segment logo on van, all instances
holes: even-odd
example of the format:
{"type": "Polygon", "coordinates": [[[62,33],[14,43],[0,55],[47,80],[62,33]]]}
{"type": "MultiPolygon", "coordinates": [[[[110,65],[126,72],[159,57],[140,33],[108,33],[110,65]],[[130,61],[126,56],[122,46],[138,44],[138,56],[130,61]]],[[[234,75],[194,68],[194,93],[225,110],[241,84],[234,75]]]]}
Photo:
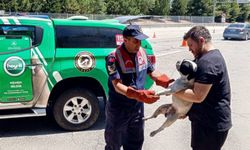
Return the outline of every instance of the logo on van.
{"type": "Polygon", "coordinates": [[[78,70],[82,72],[87,72],[92,70],[95,66],[95,60],[94,56],[90,53],[86,52],[80,52],[75,58],[75,65],[78,70]]]}
{"type": "Polygon", "coordinates": [[[11,44],[11,46],[16,46],[17,44],[16,40],[15,42],[14,40],[11,44]]]}
{"type": "Polygon", "coordinates": [[[22,74],[25,70],[25,62],[21,58],[16,56],[12,56],[12,57],[7,58],[4,63],[4,70],[8,75],[13,76],[18,76],[22,74]]]}

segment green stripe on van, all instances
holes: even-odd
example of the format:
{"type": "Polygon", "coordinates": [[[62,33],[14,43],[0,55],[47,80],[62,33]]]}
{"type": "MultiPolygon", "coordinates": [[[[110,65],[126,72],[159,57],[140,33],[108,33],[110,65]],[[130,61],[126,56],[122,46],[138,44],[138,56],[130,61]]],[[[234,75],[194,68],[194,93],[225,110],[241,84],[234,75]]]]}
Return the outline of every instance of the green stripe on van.
{"type": "Polygon", "coordinates": [[[10,24],[14,24],[15,25],[16,24],[14,20],[12,19],[8,19],[10,24]]]}

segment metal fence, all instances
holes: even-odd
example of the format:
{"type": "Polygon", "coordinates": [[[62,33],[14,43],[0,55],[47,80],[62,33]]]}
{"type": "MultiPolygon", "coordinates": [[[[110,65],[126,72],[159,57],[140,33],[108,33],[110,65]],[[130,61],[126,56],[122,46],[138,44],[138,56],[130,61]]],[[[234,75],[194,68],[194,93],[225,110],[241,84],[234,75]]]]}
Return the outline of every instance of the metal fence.
{"type": "Polygon", "coordinates": [[[98,20],[107,19],[111,19],[116,17],[120,15],[109,15],[93,14],[77,14],[61,13],[50,13],[34,12],[8,12],[10,13],[5,13],[5,15],[19,16],[26,15],[46,15],[52,18],[68,18],[72,16],[85,16],[92,20],[98,20]]]}
{"type": "Polygon", "coordinates": [[[187,22],[194,23],[213,23],[214,21],[214,17],[212,16],[163,16],[163,19],[167,21],[177,22],[182,23],[189,23],[187,22]]]}
{"type": "MultiPolygon", "coordinates": [[[[166,22],[184,23],[213,23],[214,21],[214,17],[212,16],[157,16],[151,15],[146,17],[149,18],[152,20],[154,20],[162,23],[168,21],[166,22]]],[[[92,14],[78,14],[60,13],[42,13],[38,12],[32,13],[14,12],[10,12],[4,15],[47,15],[51,17],[52,18],[67,18],[73,16],[81,16],[79,15],[85,16],[92,20],[93,20],[112,19],[121,15],[110,15],[92,14]]]]}

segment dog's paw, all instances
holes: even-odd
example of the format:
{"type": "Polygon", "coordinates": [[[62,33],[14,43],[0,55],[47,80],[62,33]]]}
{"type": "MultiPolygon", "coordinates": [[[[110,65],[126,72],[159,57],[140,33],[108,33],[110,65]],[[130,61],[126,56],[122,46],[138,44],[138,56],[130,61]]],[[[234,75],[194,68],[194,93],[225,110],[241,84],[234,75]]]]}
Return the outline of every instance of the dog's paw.
{"type": "Polygon", "coordinates": [[[150,120],[148,119],[157,118],[153,116],[154,117],[151,116],[149,117],[143,117],[142,120],[145,121],[150,120]]]}

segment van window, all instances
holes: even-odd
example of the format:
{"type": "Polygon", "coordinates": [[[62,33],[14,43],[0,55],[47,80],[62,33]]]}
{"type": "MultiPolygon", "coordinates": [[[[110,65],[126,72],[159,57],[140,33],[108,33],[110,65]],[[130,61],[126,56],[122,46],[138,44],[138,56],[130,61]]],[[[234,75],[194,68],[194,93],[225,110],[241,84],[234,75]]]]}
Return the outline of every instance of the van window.
{"type": "Polygon", "coordinates": [[[22,26],[18,25],[20,26],[10,25],[1,25],[0,28],[0,35],[13,36],[17,36],[22,35],[30,37],[32,41],[32,45],[39,45],[41,42],[42,41],[43,29],[39,27],[29,26],[22,26]]]}
{"type": "Polygon", "coordinates": [[[116,42],[116,38],[115,38],[117,34],[122,34],[122,30],[112,28],[94,27],[73,26],[57,26],[56,29],[56,34],[57,48],[115,48],[117,47],[116,42]]]}

